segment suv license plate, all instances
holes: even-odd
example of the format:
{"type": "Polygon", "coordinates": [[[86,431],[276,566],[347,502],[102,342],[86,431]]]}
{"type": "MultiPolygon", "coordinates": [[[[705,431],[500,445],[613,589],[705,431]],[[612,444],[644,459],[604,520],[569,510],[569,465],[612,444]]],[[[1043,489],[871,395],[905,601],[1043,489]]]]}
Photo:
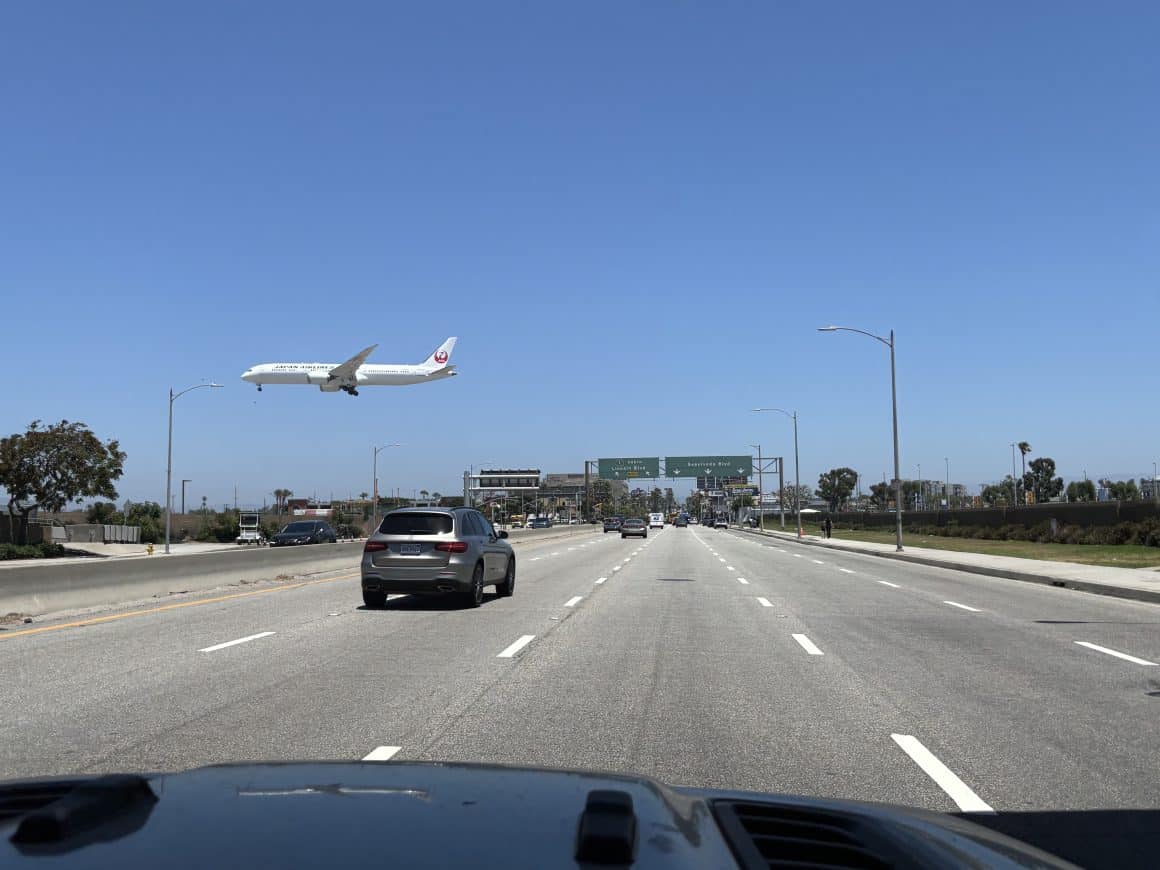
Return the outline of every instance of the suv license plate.
{"type": "Polygon", "coordinates": [[[400,555],[417,555],[421,554],[421,544],[417,543],[405,543],[400,545],[400,555]]]}

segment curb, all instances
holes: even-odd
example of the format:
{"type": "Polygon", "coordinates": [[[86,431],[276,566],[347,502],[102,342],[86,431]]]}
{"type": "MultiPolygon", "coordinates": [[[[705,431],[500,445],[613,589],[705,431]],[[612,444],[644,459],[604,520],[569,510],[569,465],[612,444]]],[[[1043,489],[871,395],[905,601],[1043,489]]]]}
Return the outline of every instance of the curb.
{"type": "Polygon", "coordinates": [[[819,541],[799,539],[795,535],[741,528],[742,532],[838,551],[872,556],[968,573],[1014,580],[1120,598],[1160,604],[1160,590],[1137,589],[1014,570],[973,565],[895,552],[879,552],[829,544],[819,541]]]}

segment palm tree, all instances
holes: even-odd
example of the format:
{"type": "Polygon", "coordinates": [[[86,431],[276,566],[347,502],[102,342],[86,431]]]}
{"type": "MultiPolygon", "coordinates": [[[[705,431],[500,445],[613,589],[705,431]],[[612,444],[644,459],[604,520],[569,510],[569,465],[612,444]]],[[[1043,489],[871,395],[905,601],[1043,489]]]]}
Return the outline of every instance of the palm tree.
{"type": "Polygon", "coordinates": [[[1017,448],[1021,454],[1022,470],[1022,476],[1021,478],[1024,482],[1024,491],[1026,488],[1026,484],[1025,480],[1026,476],[1026,456],[1031,452],[1032,448],[1030,444],[1026,441],[1022,441],[1017,443],[1017,448]]]}
{"type": "Polygon", "coordinates": [[[441,501],[442,495],[438,491],[432,492],[430,496],[435,505],[439,505],[441,501]]]}
{"type": "Polygon", "coordinates": [[[363,491],[364,492],[360,492],[359,497],[361,501],[365,501],[368,499],[369,495],[367,492],[363,491]]]}
{"type": "Polygon", "coordinates": [[[427,501],[429,496],[429,492],[423,488],[419,493],[419,494],[424,501],[427,501]]]}

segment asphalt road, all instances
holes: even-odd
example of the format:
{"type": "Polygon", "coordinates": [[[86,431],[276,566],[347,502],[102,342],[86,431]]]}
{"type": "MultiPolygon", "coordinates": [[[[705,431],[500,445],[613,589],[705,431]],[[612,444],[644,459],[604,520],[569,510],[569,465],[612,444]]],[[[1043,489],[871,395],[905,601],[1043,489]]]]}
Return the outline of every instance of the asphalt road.
{"type": "Polygon", "coordinates": [[[515,597],[488,600],[476,611],[400,596],[380,612],[362,609],[356,570],[297,583],[224,590],[153,607],[107,612],[103,622],[82,625],[67,619],[0,629],[0,777],[125,770],[171,770],[228,760],[384,758],[500,762],[640,772],[677,785],[738,788],[895,802],[937,809],[1160,808],[1160,666],[1160,619],[1160,606],[760,539],[739,532],[692,527],[655,532],[645,541],[600,534],[521,546],[515,597]]]}

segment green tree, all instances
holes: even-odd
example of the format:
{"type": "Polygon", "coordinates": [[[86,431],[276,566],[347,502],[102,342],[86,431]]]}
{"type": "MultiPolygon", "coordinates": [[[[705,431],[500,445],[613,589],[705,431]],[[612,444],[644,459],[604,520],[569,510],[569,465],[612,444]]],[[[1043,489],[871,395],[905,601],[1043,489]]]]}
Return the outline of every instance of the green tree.
{"type": "Polygon", "coordinates": [[[659,487],[654,487],[649,495],[649,510],[652,512],[658,512],[662,510],[664,505],[664,497],[662,491],[659,487]]]}
{"type": "Polygon", "coordinates": [[[96,501],[87,508],[86,515],[86,522],[92,524],[120,524],[123,519],[122,515],[113,502],[96,501]]]}
{"type": "Polygon", "coordinates": [[[1134,501],[1140,499],[1140,491],[1134,479],[1130,479],[1127,481],[1112,481],[1108,479],[1100,479],[1100,486],[1108,490],[1109,496],[1112,500],[1123,501],[1134,501]]]}
{"type": "Polygon", "coordinates": [[[8,509],[18,544],[26,543],[28,518],[37,507],[58,513],[69,503],[92,497],[112,499],[118,496],[113,482],[122,476],[125,456],[116,440],[102,442],[85,424],[65,421],[44,427],[38,419],[32,422],[25,433],[12,435],[0,440],[0,485],[9,495],[8,509]]]}
{"type": "Polygon", "coordinates": [[[1056,467],[1053,459],[1049,457],[1041,457],[1030,461],[1031,471],[1024,474],[1023,481],[1023,491],[1033,493],[1036,502],[1048,501],[1061,493],[1064,487],[1062,478],[1054,477],[1056,467]]]}
{"type": "Polygon", "coordinates": [[[1068,484],[1066,490],[1066,495],[1069,502],[1088,502],[1095,501],[1096,497],[1096,491],[1094,483],[1088,479],[1081,481],[1074,481],[1068,484]]]}
{"type": "Polygon", "coordinates": [[[818,481],[817,495],[828,502],[831,511],[837,511],[846,501],[853,492],[858,480],[858,475],[853,469],[846,467],[832,469],[820,475],[818,481]]]}
{"type": "Polygon", "coordinates": [[[981,500],[988,506],[992,507],[1012,505],[1016,502],[1014,496],[1016,483],[1012,475],[1007,475],[1001,483],[984,486],[981,493],[981,500]]]}
{"type": "Polygon", "coordinates": [[[871,501],[876,508],[880,510],[886,510],[894,500],[894,489],[888,483],[882,482],[871,484],[870,491],[870,495],[871,501]]]}
{"type": "Polygon", "coordinates": [[[125,524],[131,526],[137,526],[141,528],[140,539],[142,543],[156,543],[162,541],[164,537],[163,507],[155,502],[146,501],[131,504],[125,516],[125,524]]]}

